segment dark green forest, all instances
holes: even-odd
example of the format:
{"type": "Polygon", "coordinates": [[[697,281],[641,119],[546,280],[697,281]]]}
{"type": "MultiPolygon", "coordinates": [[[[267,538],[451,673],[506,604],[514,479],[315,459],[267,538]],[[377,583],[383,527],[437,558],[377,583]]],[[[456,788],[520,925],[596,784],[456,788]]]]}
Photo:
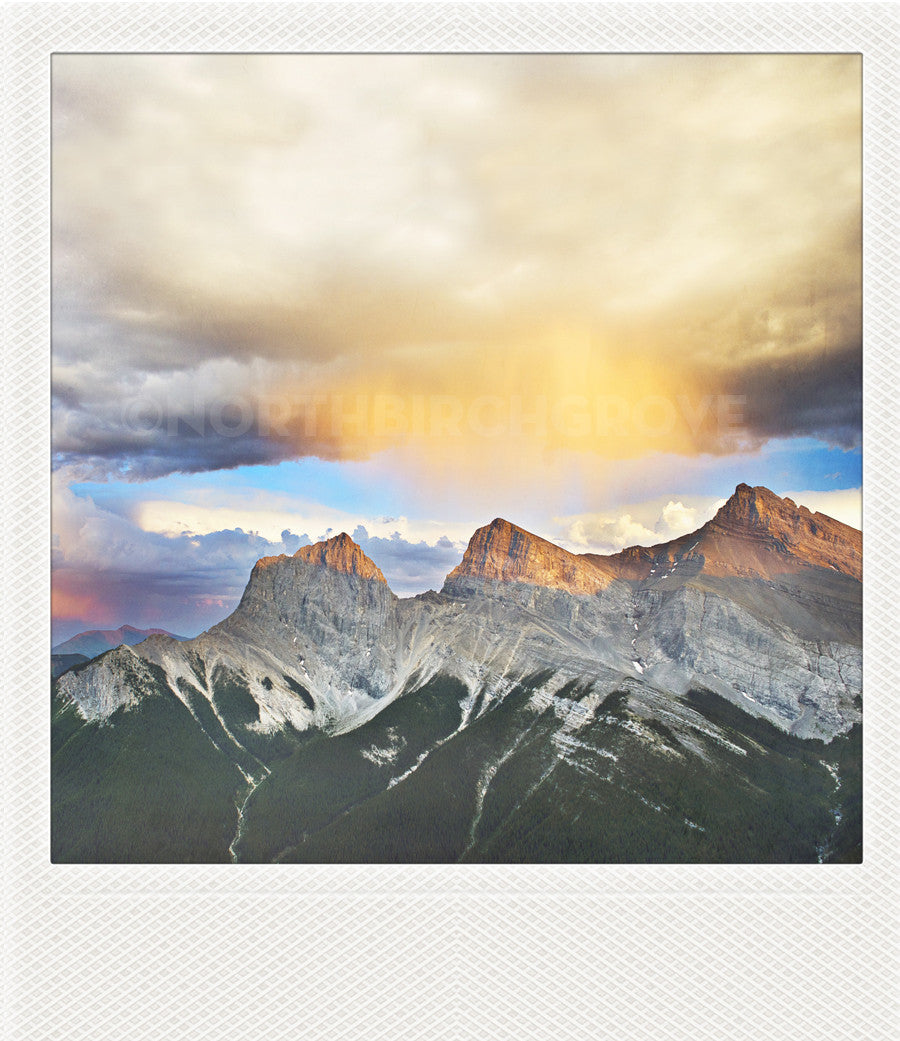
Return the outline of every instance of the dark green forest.
{"type": "MultiPolygon", "coordinates": [[[[482,693],[462,730],[465,689],[458,681],[441,675],[396,699],[365,725],[344,734],[286,728],[268,735],[254,728],[259,712],[245,679],[220,669],[212,676],[214,710],[199,688],[181,681],[190,712],[156,669],[153,684],[134,708],[120,709],[104,722],[86,722],[56,695],[52,707],[52,855],[56,862],[224,862],[233,858],[247,862],[469,862],[724,863],[859,862],[861,858],[861,727],[827,744],[793,737],[708,691],[692,690],[682,701],[728,744],[694,727],[691,750],[668,724],[637,709],[624,689],[609,695],[589,723],[571,734],[564,733],[553,701],[538,711],[530,701],[549,674],[534,674],[502,699],[485,702],[482,693]],[[837,789],[826,763],[840,773],[837,789]],[[238,808],[243,805],[243,820],[237,841],[238,808]]],[[[556,694],[572,703],[588,694],[572,681],[556,694]]]]}

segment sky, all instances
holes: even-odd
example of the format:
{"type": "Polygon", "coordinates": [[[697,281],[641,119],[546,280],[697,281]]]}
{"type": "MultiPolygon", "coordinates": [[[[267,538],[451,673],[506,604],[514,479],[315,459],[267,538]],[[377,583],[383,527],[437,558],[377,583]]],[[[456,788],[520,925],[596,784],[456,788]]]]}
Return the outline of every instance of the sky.
{"type": "Polygon", "coordinates": [[[346,530],[378,565],[399,596],[439,587],[475,529],[499,515],[577,552],[607,552],[675,537],[703,524],[741,481],[758,484],[859,528],[861,467],[861,62],[855,55],[112,55],[54,55],[52,68],[53,278],[53,629],[56,642],[87,628],[136,625],[195,635],[233,610],[255,560],[346,530]]]}

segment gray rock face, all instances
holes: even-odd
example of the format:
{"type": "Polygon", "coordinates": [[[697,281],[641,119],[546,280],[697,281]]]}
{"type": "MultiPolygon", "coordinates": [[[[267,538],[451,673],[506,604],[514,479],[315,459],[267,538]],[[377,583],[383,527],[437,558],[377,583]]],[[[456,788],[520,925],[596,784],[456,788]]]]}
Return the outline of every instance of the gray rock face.
{"type": "Polygon", "coordinates": [[[59,679],[59,689],[87,718],[103,718],[152,689],[149,665],[159,666],[172,690],[193,710],[184,688],[197,690],[216,711],[215,675],[239,676],[259,710],[258,730],[271,732],[287,724],[301,730],[311,726],[340,731],[358,727],[403,693],[440,674],[458,678],[474,697],[501,698],[518,681],[541,672],[590,684],[599,696],[623,687],[641,691],[645,704],[670,711],[673,695],[703,686],[796,735],[829,739],[848,730],[860,717],[861,649],[861,583],[820,566],[774,580],[703,574],[702,559],[668,564],[643,580],[612,579],[598,592],[585,594],[519,581],[504,581],[455,572],[441,592],[400,600],[377,573],[360,563],[358,546],[351,570],[329,564],[327,550],[309,560],[298,557],[271,558],[256,565],[238,608],[229,618],[194,640],[181,643],[158,635],[133,648],[121,648],[59,679]]]}
{"type": "Polygon", "coordinates": [[[153,686],[154,680],[146,658],[137,654],[128,645],[123,645],[94,660],[83,669],[63,674],[59,680],[59,690],[74,701],[86,720],[105,719],[120,707],[133,705],[153,686]]]}
{"type": "Polygon", "coordinates": [[[720,580],[714,590],[689,581],[670,582],[667,589],[657,582],[628,583],[617,581],[595,596],[574,596],[561,591],[468,578],[445,585],[445,592],[470,602],[471,618],[503,618],[492,630],[496,648],[493,657],[500,660],[508,650],[511,672],[521,675],[549,666],[571,675],[594,678],[600,690],[612,690],[622,675],[636,677],[648,688],[682,693],[694,686],[709,687],[752,714],[762,716],[798,736],[830,738],[849,729],[860,717],[861,664],[859,583],[846,578],[843,588],[856,586],[856,597],[845,597],[839,638],[813,639],[787,624],[802,615],[802,629],[807,632],[818,626],[822,635],[836,636],[826,617],[835,605],[822,603],[826,621],[816,620],[800,599],[753,578],[720,580]],[[503,636],[503,627],[511,627],[518,640],[503,636]]]}
{"type": "Polygon", "coordinates": [[[753,614],[735,600],[687,585],[650,604],[646,614],[638,610],[639,626],[636,648],[647,681],[679,692],[693,686],[705,686],[728,698],[750,713],[764,717],[797,736],[828,739],[849,729],[861,716],[856,700],[860,690],[861,647],[844,642],[804,639],[789,628],[753,614]]]}

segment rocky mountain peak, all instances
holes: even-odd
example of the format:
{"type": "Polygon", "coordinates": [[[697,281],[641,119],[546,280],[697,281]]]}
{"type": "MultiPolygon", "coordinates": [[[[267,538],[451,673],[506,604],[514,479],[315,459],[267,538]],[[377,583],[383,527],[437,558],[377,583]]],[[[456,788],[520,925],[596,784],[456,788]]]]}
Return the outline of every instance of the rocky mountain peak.
{"type": "Polygon", "coordinates": [[[714,519],[724,525],[763,528],[767,529],[785,523],[791,523],[798,512],[810,512],[804,507],[798,507],[790,498],[781,498],[763,486],[753,487],[741,482],[735,491],[718,512],[714,519]]]}
{"type": "Polygon", "coordinates": [[[387,585],[383,573],[352,539],[344,532],[325,541],[301,548],[294,554],[294,559],[299,559],[311,564],[327,567],[335,571],[368,579],[373,579],[387,585]]]}
{"type": "Polygon", "coordinates": [[[765,487],[739,484],[732,495],[712,520],[700,530],[704,537],[727,537],[733,541],[735,549],[749,541],[771,546],[784,558],[789,558],[805,564],[830,568],[861,580],[862,552],[862,536],[859,530],[820,513],[814,513],[790,499],[780,497],[765,487]]]}
{"type": "Polygon", "coordinates": [[[519,582],[559,589],[578,594],[594,594],[609,584],[610,579],[587,560],[569,552],[501,518],[497,518],[473,534],[461,562],[447,577],[447,582],[453,584],[456,580],[467,577],[509,582],[519,582]]]}

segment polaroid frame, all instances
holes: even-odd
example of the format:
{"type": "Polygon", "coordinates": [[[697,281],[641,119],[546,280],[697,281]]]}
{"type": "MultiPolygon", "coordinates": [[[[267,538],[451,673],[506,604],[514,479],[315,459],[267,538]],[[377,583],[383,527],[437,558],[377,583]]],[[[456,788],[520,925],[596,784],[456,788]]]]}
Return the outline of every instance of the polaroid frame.
{"type": "Polygon", "coordinates": [[[897,538],[896,333],[897,329],[898,15],[891,4],[291,3],[29,4],[4,8],[5,109],[4,456],[12,562],[4,570],[4,891],[5,1019],[15,1039],[294,1038],[553,1038],[754,1039],[887,1039],[896,1027],[897,885],[898,644],[891,618],[897,579],[886,563],[897,538]],[[49,304],[50,68],[52,53],[89,51],[670,52],[749,51],[862,53],[864,85],[864,676],[864,861],[861,865],[402,866],[52,865],[49,853],[49,422],[50,310],[49,304]]]}

